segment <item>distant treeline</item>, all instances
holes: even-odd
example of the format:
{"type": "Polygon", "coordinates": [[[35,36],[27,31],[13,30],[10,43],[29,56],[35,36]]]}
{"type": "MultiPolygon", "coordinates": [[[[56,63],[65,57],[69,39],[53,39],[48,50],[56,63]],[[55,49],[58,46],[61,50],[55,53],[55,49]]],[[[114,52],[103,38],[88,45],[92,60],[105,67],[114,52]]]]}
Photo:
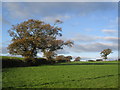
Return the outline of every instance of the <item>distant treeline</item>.
{"type": "MultiPolygon", "coordinates": [[[[44,58],[29,58],[23,59],[25,58],[11,57],[3,56],[1,57],[2,59],[2,68],[17,67],[22,67],[33,66],[48,65],[52,65],[58,63],[72,62],[70,60],[73,58],[69,56],[64,57],[62,56],[56,56],[58,57],[52,60],[48,60],[44,58]]],[[[78,56],[74,61],[80,61],[80,57],[78,60],[78,56]]],[[[93,60],[88,60],[88,62],[96,62],[93,60]]],[[[101,59],[97,59],[99,60],[95,60],[98,61],[104,61],[101,59]]],[[[118,59],[119,60],[120,62],[120,59],[118,59]]]]}
{"type": "Polygon", "coordinates": [[[49,65],[57,63],[67,62],[71,62],[69,61],[73,58],[70,56],[66,56],[66,57],[62,55],[63,56],[57,56],[56,58],[49,60],[48,60],[44,58],[23,58],[15,57],[1,56],[2,60],[2,68],[17,67],[21,67],[34,66],[45,65],[49,65]]]}

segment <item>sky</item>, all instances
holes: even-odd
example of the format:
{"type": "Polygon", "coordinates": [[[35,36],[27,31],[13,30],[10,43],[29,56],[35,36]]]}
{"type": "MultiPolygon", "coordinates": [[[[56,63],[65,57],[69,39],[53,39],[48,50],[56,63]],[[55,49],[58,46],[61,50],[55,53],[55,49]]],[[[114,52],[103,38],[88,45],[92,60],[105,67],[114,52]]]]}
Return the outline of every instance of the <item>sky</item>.
{"type": "MultiPolygon", "coordinates": [[[[109,58],[114,58],[114,59],[118,57],[118,3],[116,2],[2,2],[2,18],[0,18],[1,21],[2,19],[2,28],[1,25],[2,31],[2,55],[9,55],[6,48],[11,42],[11,38],[8,33],[8,30],[12,28],[12,25],[15,25],[20,23],[29,19],[35,19],[45,21],[46,23],[50,23],[52,26],[56,19],[60,19],[64,22],[58,27],[61,27],[63,36],[58,39],[66,40],[70,40],[74,42],[74,43],[73,47],[69,48],[70,47],[64,47],[64,49],[59,51],[57,51],[58,55],[63,55],[67,56],[70,55],[74,57],[80,56],[84,59],[89,58],[101,58],[100,53],[103,50],[109,48],[113,50],[113,53],[109,55],[109,58]]],[[[41,52],[37,55],[41,56],[41,52]]]]}

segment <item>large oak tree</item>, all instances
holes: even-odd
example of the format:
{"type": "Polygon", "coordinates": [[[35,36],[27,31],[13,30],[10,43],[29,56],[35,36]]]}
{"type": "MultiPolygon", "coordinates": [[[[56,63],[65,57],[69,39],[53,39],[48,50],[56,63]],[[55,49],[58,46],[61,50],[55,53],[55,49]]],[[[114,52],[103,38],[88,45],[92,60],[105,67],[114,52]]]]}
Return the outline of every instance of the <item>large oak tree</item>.
{"type": "Polygon", "coordinates": [[[62,21],[58,20],[55,21],[54,25],[46,24],[45,22],[38,20],[28,19],[30,20],[28,20],[16,25],[13,25],[11,29],[9,30],[8,31],[10,35],[12,38],[12,42],[8,47],[9,53],[11,54],[18,55],[22,55],[24,57],[28,58],[32,58],[36,57],[37,54],[40,49],[44,54],[44,56],[48,59],[53,59],[51,58],[55,55],[55,51],[61,49],[63,49],[63,46],[72,46],[73,44],[73,42],[69,41],[58,40],[57,38],[58,36],[62,36],[61,32],[62,30],[63,29],[59,27],[56,25],[62,23],[62,21]]]}

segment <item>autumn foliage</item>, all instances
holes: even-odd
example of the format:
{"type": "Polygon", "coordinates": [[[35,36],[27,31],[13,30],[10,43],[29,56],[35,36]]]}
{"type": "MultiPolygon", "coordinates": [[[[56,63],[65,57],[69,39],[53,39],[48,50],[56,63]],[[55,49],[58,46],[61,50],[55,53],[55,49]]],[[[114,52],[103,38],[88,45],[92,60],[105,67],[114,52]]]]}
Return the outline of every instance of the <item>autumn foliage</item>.
{"type": "Polygon", "coordinates": [[[57,56],[55,57],[57,58],[55,58],[57,62],[70,62],[70,61],[72,58],[72,56],[68,56],[61,55],[57,56]]]}
{"type": "Polygon", "coordinates": [[[76,57],[74,61],[80,61],[81,57],[76,57]]]}
{"type": "Polygon", "coordinates": [[[46,24],[45,22],[38,20],[29,19],[28,21],[25,21],[19,24],[15,25],[14,24],[10,30],[8,30],[8,31],[11,37],[12,37],[12,41],[10,45],[8,47],[9,53],[12,54],[17,55],[21,55],[26,58],[35,58],[38,52],[39,51],[43,52],[44,56],[49,60],[53,58],[56,54],[55,51],[61,49],[63,49],[63,46],[70,46],[70,48],[73,44],[73,42],[69,41],[58,40],[57,38],[58,36],[60,37],[63,35],[61,34],[62,28],[58,27],[57,24],[61,24],[63,22],[59,20],[56,20],[55,24],[54,22],[54,25],[46,24]]]}

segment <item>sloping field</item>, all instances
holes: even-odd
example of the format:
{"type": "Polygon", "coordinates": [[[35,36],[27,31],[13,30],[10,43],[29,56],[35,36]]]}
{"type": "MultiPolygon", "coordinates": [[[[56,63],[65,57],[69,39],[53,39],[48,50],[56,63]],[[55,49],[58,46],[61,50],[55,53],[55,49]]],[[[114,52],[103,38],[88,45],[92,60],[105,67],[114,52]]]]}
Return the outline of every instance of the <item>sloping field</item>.
{"type": "Polygon", "coordinates": [[[75,63],[75,65],[68,63],[70,64],[52,65],[48,65],[33,67],[26,67],[8,68],[4,68],[3,71],[3,88],[13,87],[16,88],[117,88],[118,86],[118,65],[116,64],[102,64],[98,65],[94,64],[90,65],[76,65],[75,63]]]}

